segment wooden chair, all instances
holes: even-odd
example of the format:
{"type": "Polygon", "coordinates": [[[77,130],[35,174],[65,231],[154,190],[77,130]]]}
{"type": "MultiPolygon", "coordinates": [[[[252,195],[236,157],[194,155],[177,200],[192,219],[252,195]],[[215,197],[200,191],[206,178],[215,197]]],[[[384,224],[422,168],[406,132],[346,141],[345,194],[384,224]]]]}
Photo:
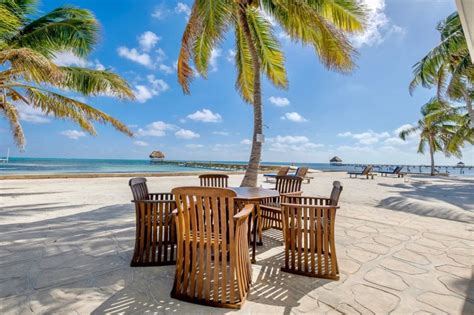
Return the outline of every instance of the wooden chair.
{"type": "Polygon", "coordinates": [[[224,188],[228,187],[228,180],[229,176],[224,174],[201,174],[203,175],[199,175],[200,182],[200,186],[203,187],[217,187],[224,188]]]}
{"type": "Polygon", "coordinates": [[[296,172],[295,175],[295,176],[299,176],[300,177],[305,178],[308,172],[309,168],[307,167],[299,167],[296,172]]]}
{"type": "Polygon", "coordinates": [[[368,180],[370,176],[371,179],[374,179],[374,175],[372,172],[373,166],[369,165],[368,165],[360,172],[347,172],[350,176],[351,179],[353,175],[356,179],[358,175],[359,176],[366,176],[366,177],[368,180]]]}
{"type": "Polygon", "coordinates": [[[246,205],[240,212],[235,206],[234,200],[236,193],[232,190],[221,188],[195,187],[180,187],[172,190],[177,202],[176,221],[178,236],[176,272],[171,297],[189,302],[213,306],[233,308],[240,308],[247,296],[251,282],[251,269],[248,242],[248,218],[254,209],[254,205],[246,205]]]}
{"type": "Polygon", "coordinates": [[[263,200],[260,207],[261,211],[259,231],[259,236],[261,241],[261,232],[271,228],[282,229],[281,213],[280,200],[282,195],[301,195],[302,193],[301,189],[303,178],[298,176],[288,175],[283,176],[276,176],[276,182],[275,189],[280,193],[280,197],[275,198],[271,198],[263,200]]]}
{"type": "Polygon", "coordinates": [[[132,178],[129,182],[132,192],[134,200],[136,216],[136,228],[135,247],[131,263],[131,267],[142,266],[158,266],[175,264],[176,260],[176,255],[175,251],[176,243],[176,233],[175,224],[172,218],[172,211],[177,207],[172,194],[168,193],[163,193],[149,194],[145,178],[132,178]]]}
{"type": "Polygon", "coordinates": [[[276,178],[276,176],[283,176],[288,174],[290,167],[286,166],[282,166],[278,171],[276,174],[264,174],[264,176],[266,180],[266,182],[270,182],[269,179],[272,178],[276,178]]]}
{"type": "Polygon", "coordinates": [[[333,182],[333,189],[329,198],[306,197],[300,196],[282,196],[282,211],[285,251],[285,262],[282,271],[307,276],[338,280],[339,278],[339,270],[337,260],[334,234],[334,230],[336,211],[339,208],[337,204],[342,188],[340,182],[333,182]]]}
{"type": "Polygon", "coordinates": [[[403,178],[406,173],[402,173],[401,171],[403,168],[402,166],[398,166],[392,171],[379,171],[382,177],[383,176],[387,177],[389,175],[395,175],[399,178],[403,178]]]}

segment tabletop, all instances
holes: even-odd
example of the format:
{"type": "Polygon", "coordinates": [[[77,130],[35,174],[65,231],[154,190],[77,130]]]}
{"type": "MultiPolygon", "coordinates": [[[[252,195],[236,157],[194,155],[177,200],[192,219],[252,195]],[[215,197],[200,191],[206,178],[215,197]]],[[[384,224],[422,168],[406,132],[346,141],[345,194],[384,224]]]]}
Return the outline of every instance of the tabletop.
{"type": "Polygon", "coordinates": [[[230,187],[228,188],[236,192],[237,196],[235,197],[236,199],[245,200],[257,200],[267,198],[278,197],[280,193],[276,190],[257,187],[230,187]]]}

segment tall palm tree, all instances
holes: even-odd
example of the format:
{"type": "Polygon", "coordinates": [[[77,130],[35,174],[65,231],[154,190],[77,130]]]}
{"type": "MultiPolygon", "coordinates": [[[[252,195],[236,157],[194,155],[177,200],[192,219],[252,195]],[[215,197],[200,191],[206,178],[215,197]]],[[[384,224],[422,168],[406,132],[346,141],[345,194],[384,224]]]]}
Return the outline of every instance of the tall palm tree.
{"type": "Polygon", "coordinates": [[[40,17],[33,19],[38,13],[36,0],[0,0],[0,111],[10,123],[14,139],[19,147],[24,148],[25,138],[16,106],[22,103],[59,118],[72,120],[88,133],[97,134],[91,122],[110,123],[121,132],[131,135],[131,131],[121,122],[83,102],[62,94],[57,90],[63,90],[89,96],[105,95],[133,99],[134,95],[128,84],[119,76],[108,70],[95,70],[87,68],[58,66],[53,60],[59,52],[70,52],[79,57],[85,58],[91,51],[97,40],[98,22],[90,11],[72,7],[60,7],[40,17]]]}
{"type": "Polygon", "coordinates": [[[427,146],[429,150],[431,166],[431,175],[435,176],[435,163],[434,156],[435,152],[443,152],[448,156],[453,155],[461,157],[461,149],[466,138],[473,144],[474,140],[473,133],[471,128],[466,128],[465,122],[466,115],[460,115],[459,109],[454,108],[445,102],[436,98],[432,98],[429,102],[424,105],[421,110],[422,118],[418,121],[417,125],[401,131],[399,135],[401,139],[406,140],[409,135],[414,133],[419,132],[420,140],[418,146],[418,153],[424,154],[427,146]],[[469,136],[463,133],[469,133],[469,136]],[[458,140],[462,137],[462,141],[458,140]]]}
{"type": "Polygon", "coordinates": [[[437,91],[437,97],[441,99],[445,97],[455,101],[460,101],[464,103],[468,112],[471,122],[471,127],[474,127],[474,112],[472,103],[474,98],[474,66],[471,60],[466,40],[460,19],[456,11],[438,24],[437,29],[440,33],[440,43],[436,46],[424,57],[414,65],[414,78],[410,84],[410,93],[412,93],[417,86],[421,85],[427,88],[436,87],[437,91]]]}
{"type": "Polygon", "coordinates": [[[280,48],[280,44],[275,35],[275,27],[268,18],[274,20],[293,41],[313,46],[322,63],[329,69],[347,73],[354,68],[353,59],[355,52],[345,34],[363,30],[365,14],[364,8],[355,0],[323,0],[317,1],[305,0],[291,1],[269,0],[216,0],[210,1],[196,0],[193,5],[191,14],[183,35],[178,64],[178,80],[186,94],[190,92],[189,85],[195,72],[191,65],[191,59],[193,60],[196,70],[201,76],[206,77],[212,51],[220,44],[227,30],[232,27],[235,38],[235,62],[237,70],[236,88],[246,102],[253,106],[254,120],[253,141],[247,170],[241,186],[256,186],[262,150],[263,134],[263,117],[261,87],[261,71],[277,87],[286,88],[288,83],[284,63],[284,56],[280,48]]]}

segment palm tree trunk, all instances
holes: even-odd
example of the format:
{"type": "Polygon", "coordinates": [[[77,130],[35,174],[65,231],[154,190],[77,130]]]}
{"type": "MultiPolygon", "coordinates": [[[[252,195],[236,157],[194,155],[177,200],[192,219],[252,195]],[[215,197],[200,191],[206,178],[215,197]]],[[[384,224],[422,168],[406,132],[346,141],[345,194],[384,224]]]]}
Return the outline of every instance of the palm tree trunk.
{"type": "Polygon", "coordinates": [[[435,169],[434,152],[434,145],[432,136],[430,136],[429,141],[429,147],[431,163],[431,176],[435,176],[435,169]]]}
{"type": "Polygon", "coordinates": [[[241,3],[238,15],[239,15],[239,22],[241,25],[252,59],[252,63],[254,72],[253,100],[254,127],[251,152],[245,175],[241,184],[241,187],[257,187],[258,172],[262,150],[262,143],[263,139],[258,139],[258,135],[263,135],[262,128],[263,130],[263,116],[260,74],[260,63],[257,51],[253,41],[251,33],[246,16],[246,5],[241,3]]]}

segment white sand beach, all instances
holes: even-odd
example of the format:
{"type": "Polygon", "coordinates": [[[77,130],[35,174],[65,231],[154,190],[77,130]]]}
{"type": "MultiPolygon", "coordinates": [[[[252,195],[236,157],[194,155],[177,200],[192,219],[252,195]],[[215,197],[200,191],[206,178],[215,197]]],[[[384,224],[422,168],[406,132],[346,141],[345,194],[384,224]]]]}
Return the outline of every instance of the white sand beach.
{"type": "MultiPolygon", "coordinates": [[[[174,273],[174,266],[138,268],[129,267],[134,244],[135,216],[127,178],[0,180],[0,314],[91,313],[168,313],[181,314],[236,313],[251,314],[329,313],[371,313],[418,314],[433,313],[474,314],[474,285],[473,274],[474,252],[474,178],[450,178],[410,177],[406,179],[377,177],[373,180],[351,179],[344,173],[314,173],[312,183],[303,185],[304,194],[328,195],[333,180],[340,180],[344,186],[336,221],[336,239],[341,275],[339,282],[304,277],[281,272],[281,232],[274,230],[265,231],[264,246],[258,247],[257,263],[253,265],[253,282],[248,299],[240,311],[206,307],[170,299],[174,273]]],[[[196,176],[149,178],[150,192],[169,191],[172,187],[199,184],[196,176]]],[[[242,175],[231,175],[230,186],[238,186],[242,175]]],[[[272,187],[267,183],[262,183],[264,187],[272,187]]]]}

